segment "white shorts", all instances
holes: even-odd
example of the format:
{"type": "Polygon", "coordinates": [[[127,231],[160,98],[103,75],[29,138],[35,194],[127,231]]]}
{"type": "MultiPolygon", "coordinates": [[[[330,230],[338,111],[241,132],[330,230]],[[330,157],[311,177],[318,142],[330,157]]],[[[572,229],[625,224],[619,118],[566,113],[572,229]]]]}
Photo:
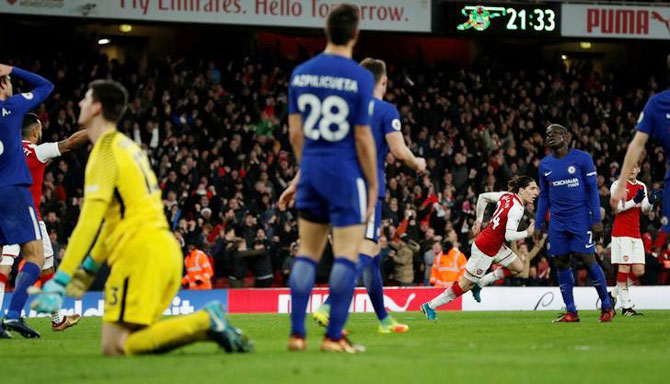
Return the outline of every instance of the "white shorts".
{"type": "MultiPolygon", "coordinates": [[[[40,230],[41,230],[45,261],[42,269],[45,270],[54,267],[54,260],[53,258],[54,254],[53,249],[48,232],[47,231],[45,223],[43,221],[39,221],[40,230]]],[[[2,258],[0,261],[0,266],[12,266],[14,263],[14,259],[17,258],[20,253],[20,245],[16,244],[12,245],[7,245],[2,248],[2,258]]]]}
{"type": "Polygon", "coordinates": [[[638,238],[626,237],[612,237],[611,248],[611,264],[623,264],[627,265],[636,264],[645,264],[645,255],[644,246],[642,240],[638,238]]]}
{"type": "Polygon", "coordinates": [[[517,257],[512,250],[503,244],[496,255],[494,257],[487,255],[478,249],[475,243],[473,243],[471,249],[471,255],[465,266],[466,271],[464,275],[467,279],[475,283],[477,283],[486,273],[492,264],[496,263],[505,267],[509,266],[517,257]]]}

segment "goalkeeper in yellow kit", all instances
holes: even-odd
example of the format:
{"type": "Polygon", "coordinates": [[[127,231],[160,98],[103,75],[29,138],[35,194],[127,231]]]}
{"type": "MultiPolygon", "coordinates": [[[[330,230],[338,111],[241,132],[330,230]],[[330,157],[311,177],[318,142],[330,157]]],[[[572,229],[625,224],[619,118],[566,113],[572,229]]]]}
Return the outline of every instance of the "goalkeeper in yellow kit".
{"type": "Polygon", "coordinates": [[[107,80],[93,81],[80,105],[79,124],[86,129],[93,146],[85,171],[84,201],[78,223],[72,235],[58,271],[34,300],[32,306],[40,312],[51,312],[61,306],[64,294],[80,298],[92,282],[99,265],[107,261],[111,271],[105,286],[105,303],[102,332],[102,352],[108,356],[164,352],[195,341],[208,340],[215,341],[229,352],[245,352],[251,350],[252,344],[240,331],[229,324],[224,316],[224,307],[218,302],[209,303],[202,310],[190,315],[161,320],[161,314],[167,309],[180,286],[183,260],[180,249],[168,226],[164,213],[157,179],[142,149],[126,136],[116,130],[116,123],[123,116],[127,102],[127,92],[121,84],[107,80]]]}

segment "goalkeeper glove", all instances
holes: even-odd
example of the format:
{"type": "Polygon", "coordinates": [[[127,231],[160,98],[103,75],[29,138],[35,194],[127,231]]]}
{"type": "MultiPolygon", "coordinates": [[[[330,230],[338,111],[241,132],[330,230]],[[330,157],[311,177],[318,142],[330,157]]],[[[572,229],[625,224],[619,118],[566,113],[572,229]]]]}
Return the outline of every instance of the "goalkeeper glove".
{"type": "Polygon", "coordinates": [[[66,294],[79,300],[92,284],[95,279],[97,270],[99,269],[100,265],[95,262],[89,255],[82,264],[82,267],[75,272],[70,282],[66,287],[66,294]]]}
{"type": "Polygon", "coordinates": [[[651,205],[652,203],[652,205],[661,199],[663,195],[663,190],[659,190],[661,189],[657,190],[653,190],[650,192],[648,200],[651,205]]]}
{"type": "Polygon", "coordinates": [[[639,189],[637,193],[633,199],[633,201],[637,204],[641,203],[644,199],[646,195],[644,189],[639,189]]]}
{"type": "Polygon", "coordinates": [[[33,301],[31,304],[31,308],[35,309],[39,313],[51,313],[60,309],[62,305],[66,289],[65,288],[71,279],[64,271],[58,271],[53,278],[46,283],[41,291],[33,301]]]}

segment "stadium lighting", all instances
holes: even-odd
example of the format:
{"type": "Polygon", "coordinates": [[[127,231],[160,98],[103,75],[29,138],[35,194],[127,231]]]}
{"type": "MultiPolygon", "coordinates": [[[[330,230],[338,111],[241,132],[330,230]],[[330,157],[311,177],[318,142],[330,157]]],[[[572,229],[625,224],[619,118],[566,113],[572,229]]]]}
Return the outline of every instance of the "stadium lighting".
{"type": "Polygon", "coordinates": [[[584,50],[587,50],[592,48],[592,43],[587,41],[581,41],[583,42],[579,42],[579,47],[584,50]]]}
{"type": "Polygon", "coordinates": [[[566,60],[568,59],[567,55],[563,54],[562,53],[561,58],[562,60],[566,60]]]}
{"type": "Polygon", "coordinates": [[[132,25],[128,24],[121,24],[119,27],[120,32],[125,33],[127,33],[131,32],[133,28],[132,25]]]}
{"type": "Polygon", "coordinates": [[[110,39],[104,38],[102,38],[98,40],[98,45],[106,45],[110,43],[111,42],[110,39]]]}

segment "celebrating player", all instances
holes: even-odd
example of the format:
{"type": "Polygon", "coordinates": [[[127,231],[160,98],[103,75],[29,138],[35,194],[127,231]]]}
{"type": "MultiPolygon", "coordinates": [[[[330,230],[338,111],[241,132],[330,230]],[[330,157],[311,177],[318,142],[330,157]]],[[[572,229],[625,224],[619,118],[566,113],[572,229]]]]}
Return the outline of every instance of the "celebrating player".
{"type": "MultiPolygon", "coordinates": [[[[44,283],[52,278],[54,273],[54,254],[51,242],[39,209],[42,193],[43,177],[47,161],[81,146],[88,142],[86,131],[79,131],[67,139],[60,142],[38,144],[42,137],[42,125],[36,114],[28,113],[24,118],[22,127],[23,149],[33,182],[30,188],[38,220],[44,251],[44,263],[40,277],[44,283]]],[[[0,277],[0,281],[7,279],[15,258],[20,254],[20,246],[16,244],[2,247],[2,258],[0,262],[0,277]]],[[[63,316],[60,309],[52,313],[52,331],[62,331],[76,324],[79,320],[80,316],[76,314],[69,316],[63,316]]],[[[0,283],[0,307],[1,309],[4,293],[4,284],[0,283]]]]}
{"type": "Polygon", "coordinates": [[[116,130],[116,123],[123,116],[127,103],[127,91],[118,83],[107,80],[98,80],[91,83],[80,105],[79,124],[85,127],[93,146],[86,168],[84,198],[80,217],[71,237],[62,262],[53,279],[47,282],[31,305],[40,312],[51,312],[60,308],[65,293],[78,298],[90,287],[99,266],[106,261],[111,270],[105,286],[105,303],[102,331],[102,354],[109,356],[164,352],[198,340],[214,340],[229,352],[250,350],[250,343],[225,319],[223,306],[217,302],[208,303],[204,309],[190,315],[160,320],[162,314],[170,304],[180,286],[183,259],[180,248],[169,229],[161,201],[161,191],[146,155],[138,145],[116,130]]]}
{"type": "MultiPolygon", "coordinates": [[[[482,234],[482,237],[477,236],[480,232],[485,211],[488,204],[498,202],[506,192],[490,192],[480,194],[477,201],[476,210],[477,219],[473,226],[473,234],[478,237],[474,240],[480,243],[479,250],[488,249],[491,256],[495,256],[500,247],[499,243],[499,239],[506,236],[505,230],[501,228],[496,231],[489,231],[486,235],[482,234]]],[[[505,264],[500,264],[504,267],[495,270],[483,276],[472,288],[473,296],[477,302],[481,301],[480,294],[481,288],[489,285],[504,278],[518,275],[523,271],[524,265],[522,260],[512,251],[512,256],[505,260],[505,264]]],[[[500,206],[500,204],[492,217],[491,221],[495,226],[496,215],[500,206]]],[[[529,227],[531,235],[533,232],[534,221],[532,219],[529,227]]],[[[517,227],[513,228],[514,232],[518,230],[518,220],[517,227]]],[[[521,206],[521,216],[523,216],[523,206],[521,206]]],[[[503,248],[506,245],[502,244],[503,248]]]]}
{"type": "MultiPolygon", "coordinates": [[[[650,136],[657,140],[663,147],[667,158],[670,153],[670,132],[667,128],[670,112],[670,90],[666,90],[652,96],[648,101],[638,119],[636,132],[628,147],[618,180],[617,187],[612,191],[610,201],[612,208],[616,209],[619,203],[623,203],[627,196],[627,179],[640,158],[650,136]]],[[[670,231],[670,168],[667,168],[665,176],[662,210],[662,226],[659,234],[660,240],[657,242],[662,244],[670,231]]],[[[667,58],[668,69],[670,69],[670,54],[667,58]]]]}
{"type": "Polygon", "coordinates": [[[372,94],[374,84],[372,74],[359,66],[351,59],[354,46],[358,38],[359,11],[355,5],[343,4],[334,8],[328,16],[326,24],[327,47],[323,53],[297,67],[292,74],[289,87],[289,129],[291,145],[300,167],[296,204],[299,214],[299,256],[295,258],[289,281],[291,292],[291,331],[288,350],[305,350],[305,313],[314,283],[317,264],[325,248],[330,225],[332,229],[332,245],[335,259],[330,276],[331,315],[325,338],[321,345],[321,350],[351,353],[359,352],[342,334],[357,277],[356,261],[365,230],[364,224],[371,214],[378,198],[378,184],[375,145],[370,126],[373,109],[372,94]]]}
{"type": "MultiPolygon", "coordinates": [[[[374,107],[372,117],[371,127],[376,145],[377,159],[377,173],[379,181],[379,196],[373,213],[368,220],[365,233],[365,238],[359,251],[357,269],[359,275],[363,275],[366,288],[372,304],[380,323],[378,330],[381,334],[396,333],[402,333],[408,331],[409,327],[394,320],[387,312],[384,306],[383,283],[380,271],[381,256],[378,242],[380,234],[382,205],[386,192],[385,185],[384,163],[390,148],[395,158],[402,161],[409,167],[419,172],[425,171],[426,164],[425,159],[416,157],[406,145],[401,130],[400,116],[394,105],[383,100],[387,88],[388,80],[385,63],[380,60],[368,58],[361,62],[360,66],[368,70],[374,75],[375,87],[373,91],[373,99],[374,107]]],[[[319,325],[327,327],[330,314],[330,298],[312,315],[319,325]]]]}
{"type": "Polygon", "coordinates": [[[509,192],[497,192],[480,195],[477,206],[477,222],[474,229],[478,233],[482,221],[486,202],[497,201],[497,207],[488,225],[475,239],[471,248],[471,255],[465,266],[465,274],[449,288],[429,302],[422,304],[421,310],[426,316],[428,320],[437,320],[435,309],[452,301],[477,285],[480,281],[485,279],[485,285],[499,279],[497,270],[485,275],[492,263],[497,263],[517,274],[523,270],[523,264],[505,243],[522,239],[533,235],[534,231],[533,222],[525,231],[518,231],[519,223],[524,213],[524,205],[533,202],[539,193],[537,183],[530,176],[517,176],[509,182],[509,192]]]}
{"type": "Polygon", "coordinates": [[[591,157],[588,153],[568,147],[569,135],[566,127],[554,123],[546,129],[546,144],[553,152],[541,160],[538,171],[540,191],[535,223],[535,242],[539,241],[539,234],[549,210],[551,216],[549,221],[548,248],[558,267],[558,279],[562,296],[566,307],[566,313],[561,315],[555,322],[579,322],[573,296],[574,277],[571,266],[571,252],[581,259],[587,267],[589,276],[595,287],[602,303],[600,322],[610,322],[615,314],[609,296],[604,272],[595,259],[595,244],[602,234],[600,206],[597,184],[597,174],[591,157]]]}
{"type": "MultiPolygon", "coordinates": [[[[629,287],[633,285],[636,278],[644,275],[645,263],[645,253],[643,243],[641,239],[639,218],[640,210],[644,213],[648,213],[654,203],[660,199],[662,191],[653,191],[648,195],[646,185],[636,179],[640,171],[639,161],[632,170],[626,183],[627,194],[625,202],[618,202],[612,233],[611,262],[618,265],[617,283],[614,291],[622,306],[622,316],[629,316],[642,315],[632,308],[633,305],[629,295],[629,287]]],[[[610,190],[613,194],[620,181],[615,181],[612,185],[610,190]]]]}
{"type": "MultiPolygon", "coordinates": [[[[6,330],[13,330],[28,338],[40,337],[40,333],[27,325],[21,316],[21,312],[28,297],[27,289],[38,280],[44,261],[44,252],[42,242],[42,234],[38,223],[37,212],[29,189],[33,182],[26,161],[21,142],[21,131],[23,119],[26,113],[44,101],[53,90],[53,84],[42,77],[24,70],[0,64],[0,195],[4,202],[0,206],[0,246],[19,244],[25,261],[24,267],[16,280],[15,290],[6,317],[4,317],[0,326],[0,338],[12,338],[6,330]],[[10,74],[22,79],[34,87],[30,92],[14,95],[10,74]]],[[[0,284],[7,284],[5,275],[0,274],[0,284]]]]}

